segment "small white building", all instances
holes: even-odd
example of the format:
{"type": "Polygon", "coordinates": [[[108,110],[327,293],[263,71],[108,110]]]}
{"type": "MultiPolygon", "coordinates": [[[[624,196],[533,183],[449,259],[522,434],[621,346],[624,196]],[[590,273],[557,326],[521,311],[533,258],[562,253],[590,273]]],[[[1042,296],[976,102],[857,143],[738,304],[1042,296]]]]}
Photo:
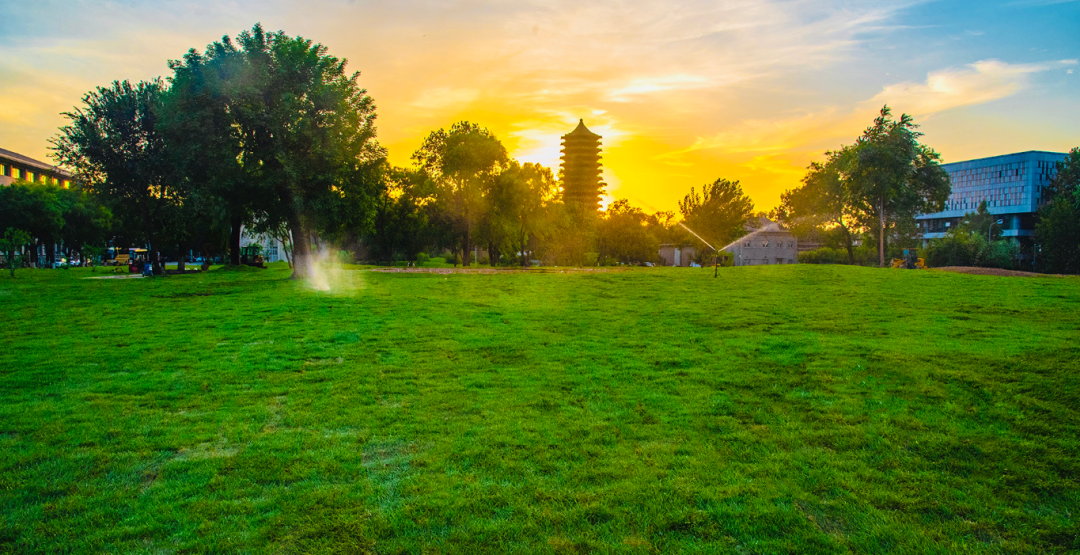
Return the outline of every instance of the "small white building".
{"type": "Polygon", "coordinates": [[[662,266],[690,267],[696,255],[695,248],[691,246],[678,247],[674,244],[660,244],[659,254],[663,262],[662,266]]]}
{"type": "MultiPolygon", "coordinates": [[[[269,263],[271,262],[286,261],[286,252],[285,247],[279,239],[272,237],[267,234],[257,234],[250,231],[246,228],[242,228],[240,243],[241,248],[257,244],[261,246],[261,253],[265,262],[269,263]]],[[[291,256],[291,246],[289,252],[291,256]]]]}
{"type": "Polygon", "coordinates": [[[789,231],[783,228],[778,224],[765,218],[759,218],[748,223],[748,234],[721,249],[733,255],[733,265],[738,266],[776,264],[797,264],[798,240],[789,231]]]}

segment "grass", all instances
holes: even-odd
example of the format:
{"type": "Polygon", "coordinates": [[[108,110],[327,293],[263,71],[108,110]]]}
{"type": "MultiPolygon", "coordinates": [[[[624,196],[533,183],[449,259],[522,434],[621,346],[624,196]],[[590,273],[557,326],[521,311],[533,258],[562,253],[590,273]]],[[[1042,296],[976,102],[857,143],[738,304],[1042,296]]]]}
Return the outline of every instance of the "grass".
{"type": "Polygon", "coordinates": [[[1064,553],[1080,551],[1080,361],[1080,279],[1012,278],[831,266],[785,266],[713,269],[638,269],[598,274],[443,275],[345,272],[329,294],[287,280],[288,269],[274,264],[271,270],[127,280],[87,280],[89,270],[21,271],[0,281],[0,553],[1064,553]]]}

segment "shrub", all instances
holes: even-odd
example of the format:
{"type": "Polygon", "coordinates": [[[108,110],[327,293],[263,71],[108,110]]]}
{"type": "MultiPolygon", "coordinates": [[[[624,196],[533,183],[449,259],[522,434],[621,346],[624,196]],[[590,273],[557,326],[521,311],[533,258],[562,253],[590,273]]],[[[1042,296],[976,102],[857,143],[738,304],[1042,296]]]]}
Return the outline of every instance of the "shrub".
{"type": "Polygon", "coordinates": [[[354,264],[354,256],[351,251],[343,250],[339,250],[337,254],[337,260],[339,264],[354,264]]]}
{"type": "Polygon", "coordinates": [[[429,256],[425,253],[421,252],[416,255],[416,265],[421,266],[430,260],[429,256]]]}
{"type": "Polygon", "coordinates": [[[1019,252],[1019,246],[1006,240],[988,242],[981,234],[961,232],[947,234],[944,238],[930,240],[929,245],[920,252],[928,267],[959,266],[972,266],[1011,269],[1016,269],[1019,252]]]}
{"type": "Polygon", "coordinates": [[[797,253],[797,262],[807,264],[848,264],[848,256],[846,251],[827,247],[822,247],[814,250],[801,252],[797,253]]]}

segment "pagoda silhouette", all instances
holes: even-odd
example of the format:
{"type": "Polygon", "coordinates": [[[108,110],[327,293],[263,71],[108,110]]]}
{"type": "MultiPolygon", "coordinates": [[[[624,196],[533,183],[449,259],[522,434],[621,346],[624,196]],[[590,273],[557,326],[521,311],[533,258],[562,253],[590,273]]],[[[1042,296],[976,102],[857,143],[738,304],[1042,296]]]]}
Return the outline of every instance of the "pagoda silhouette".
{"type": "Polygon", "coordinates": [[[601,136],[590,131],[581,119],[575,129],[562,137],[562,161],[559,174],[562,186],[563,201],[569,205],[575,205],[579,208],[594,212],[599,210],[601,196],[605,185],[601,180],[602,167],[601,163],[600,146],[601,136]]]}

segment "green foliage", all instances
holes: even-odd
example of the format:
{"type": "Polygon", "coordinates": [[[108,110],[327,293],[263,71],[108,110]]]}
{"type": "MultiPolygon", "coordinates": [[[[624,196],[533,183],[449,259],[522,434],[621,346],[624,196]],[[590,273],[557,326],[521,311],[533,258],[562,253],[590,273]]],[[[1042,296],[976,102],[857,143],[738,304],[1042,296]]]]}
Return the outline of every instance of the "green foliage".
{"type": "Polygon", "coordinates": [[[640,209],[630,205],[628,200],[620,199],[610,204],[602,215],[599,226],[598,256],[601,261],[605,260],[627,264],[641,264],[658,260],[659,242],[656,235],[657,224],[640,209]]]}
{"type": "MultiPolygon", "coordinates": [[[[422,266],[433,259],[429,257],[426,253],[421,252],[416,255],[416,266],[422,266]]],[[[440,261],[445,262],[445,259],[440,261]]]]}
{"type": "Polygon", "coordinates": [[[461,121],[452,125],[449,131],[440,129],[431,133],[412,157],[418,169],[425,171],[435,181],[435,196],[441,208],[446,213],[464,252],[472,251],[477,225],[483,218],[486,207],[485,197],[494,185],[497,175],[505,168],[509,161],[505,148],[497,138],[488,130],[470,122],[461,121]]]}
{"type": "Polygon", "coordinates": [[[1074,552],[1080,470],[1080,354],[1074,337],[1080,322],[1078,278],[1012,278],[830,266],[767,266],[698,270],[657,268],[608,272],[446,275],[345,272],[353,288],[323,293],[289,281],[285,264],[271,264],[269,271],[218,271],[163,280],[87,279],[90,270],[20,272],[16,279],[0,276],[0,301],[9,317],[0,333],[0,551],[16,553],[364,553],[1055,553],[1074,552]]]}
{"type": "Polygon", "coordinates": [[[22,230],[8,227],[0,239],[0,252],[4,255],[6,264],[10,271],[10,277],[14,278],[14,272],[17,267],[21,266],[22,262],[19,251],[25,247],[31,240],[30,234],[22,230]]]}
{"type": "Polygon", "coordinates": [[[1019,246],[1007,240],[998,240],[988,243],[984,234],[962,231],[951,231],[943,238],[930,240],[928,246],[919,252],[929,267],[962,266],[970,266],[1009,269],[1016,269],[1019,255],[1019,246]]]}
{"type": "Polygon", "coordinates": [[[1066,160],[1058,164],[1058,170],[1053,180],[1045,190],[1044,197],[1048,199],[1046,204],[1039,209],[1039,220],[1036,226],[1036,238],[1037,250],[1035,262],[1039,271],[1074,274],[1080,273],[1080,148],[1074,148],[1070,152],[1066,160]]]}
{"type": "Polygon", "coordinates": [[[854,253],[854,234],[867,232],[879,246],[879,264],[884,265],[889,240],[895,236],[904,245],[914,245],[917,241],[918,231],[914,219],[917,214],[941,211],[950,192],[948,175],[940,165],[940,154],[917,141],[922,135],[911,117],[905,113],[898,119],[893,119],[890,107],[884,106],[873,123],[853,145],[845,146],[839,150],[826,152],[826,163],[811,163],[801,187],[782,193],[781,204],[772,214],[790,227],[797,236],[804,237],[812,232],[839,228],[845,249],[849,251],[849,263],[856,263],[854,253]]]}
{"type": "Polygon", "coordinates": [[[355,263],[354,255],[351,251],[345,250],[339,250],[336,254],[336,260],[338,264],[350,265],[355,263]]]}
{"type": "Polygon", "coordinates": [[[854,248],[849,252],[846,248],[822,247],[810,251],[798,252],[797,257],[798,263],[811,264],[851,264],[863,266],[873,266],[878,264],[877,249],[871,245],[862,245],[854,248]]]}
{"type": "Polygon", "coordinates": [[[174,168],[170,161],[167,145],[158,125],[158,115],[162,109],[162,96],[166,85],[160,78],[132,84],[128,81],[114,81],[110,87],[99,87],[83,96],[83,106],[62,115],[71,121],[61,128],[59,136],[53,140],[55,155],[60,164],[73,168],[82,187],[103,199],[119,219],[128,237],[145,239],[155,249],[157,238],[175,205],[180,201],[174,168]]]}
{"type": "MultiPolygon", "coordinates": [[[[721,178],[703,187],[701,193],[697,193],[694,188],[679,203],[680,212],[687,225],[718,249],[744,234],[744,227],[748,219],[753,213],[753,202],[744,194],[739,182],[721,178]]],[[[700,244],[699,252],[705,246],[700,244]]]]}

